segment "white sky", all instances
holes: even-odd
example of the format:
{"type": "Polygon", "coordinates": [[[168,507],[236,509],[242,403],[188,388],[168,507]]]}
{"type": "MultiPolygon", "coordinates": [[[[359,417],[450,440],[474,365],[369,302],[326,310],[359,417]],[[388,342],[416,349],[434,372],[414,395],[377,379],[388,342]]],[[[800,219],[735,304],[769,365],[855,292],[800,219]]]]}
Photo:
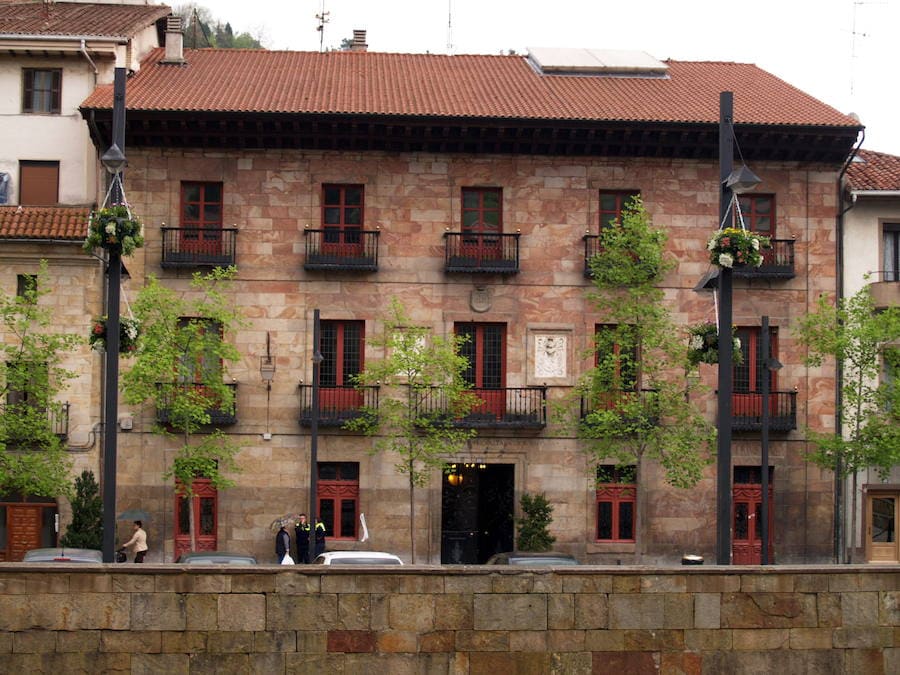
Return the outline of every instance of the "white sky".
{"type": "Polygon", "coordinates": [[[752,62],[843,112],[858,114],[866,128],[864,148],[900,155],[900,49],[896,44],[900,31],[900,0],[724,0],[206,0],[197,0],[219,20],[230,22],[235,32],[252,32],[268,49],[319,50],[318,13],[329,12],[324,32],[324,48],[335,48],[356,29],[366,29],[369,51],[495,54],[512,50],[523,54],[529,46],[639,49],[659,59],[752,62]],[[452,50],[448,50],[448,16],[452,16],[452,50]]]}

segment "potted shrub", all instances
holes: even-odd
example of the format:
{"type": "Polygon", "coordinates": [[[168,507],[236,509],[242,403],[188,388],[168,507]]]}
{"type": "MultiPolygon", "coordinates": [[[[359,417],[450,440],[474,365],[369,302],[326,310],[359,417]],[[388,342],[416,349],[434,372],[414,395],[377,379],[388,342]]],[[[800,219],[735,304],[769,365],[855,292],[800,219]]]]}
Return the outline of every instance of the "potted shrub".
{"type": "Polygon", "coordinates": [[[717,231],[710,239],[707,247],[710,254],[710,262],[720,267],[729,268],[740,266],[760,267],[763,261],[761,249],[770,247],[770,238],[756,234],[742,228],[725,228],[717,231]]]}
{"type": "Polygon", "coordinates": [[[142,225],[140,221],[125,204],[114,204],[108,207],[101,208],[93,212],[90,217],[88,235],[84,245],[86,252],[98,247],[110,250],[117,250],[123,255],[130,255],[134,250],[143,246],[144,240],[142,233],[142,225]]]}
{"type": "MultiPolygon", "coordinates": [[[[701,363],[718,364],[718,329],[715,323],[707,322],[689,327],[689,338],[688,359],[692,366],[701,363]]],[[[733,354],[732,358],[735,365],[741,364],[743,360],[740,339],[735,336],[735,328],[732,327],[733,354]]]]}

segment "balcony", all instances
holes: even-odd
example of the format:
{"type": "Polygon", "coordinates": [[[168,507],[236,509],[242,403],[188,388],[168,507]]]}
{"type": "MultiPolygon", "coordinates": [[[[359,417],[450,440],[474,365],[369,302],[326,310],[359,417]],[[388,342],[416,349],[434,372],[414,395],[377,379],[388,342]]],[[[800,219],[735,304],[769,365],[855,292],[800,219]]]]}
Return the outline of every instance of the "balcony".
{"type": "MultiPolygon", "coordinates": [[[[491,389],[475,388],[467,390],[481,401],[466,415],[453,420],[454,426],[469,428],[498,429],[543,429],[546,425],[546,387],[520,387],[491,389]]],[[[442,390],[438,388],[417,392],[418,398],[416,402],[417,415],[442,415],[449,409],[442,390]]]]}
{"type": "Polygon", "coordinates": [[[519,233],[511,234],[498,234],[445,232],[445,271],[449,273],[485,273],[516,274],[519,270],[519,233]]]}
{"type": "Polygon", "coordinates": [[[305,255],[304,270],[319,270],[373,272],[378,270],[378,245],[379,231],[324,229],[305,229],[304,233],[305,239],[305,255]]]}
{"type": "MultiPolygon", "coordinates": [[[[349,421],[356,419],[365,414],[367,410],[376,410],[378,406],[379,386],[338,386],[334,387],[320,386],[319,391],[319,406],[318,425],[325,427],[340,427],[349,421]]],[[[301,403],[300,424],[305,427],[310,427],[312,418],[312,385],[299,384],[301,403]]]]}
{"type": "Polygon", "coordinates": [[[888,307],[900,305],[900,270],[888,270],[874,273],[871,277],[875,279],[870,285],[870,289],[875,308],[878,309],[884,309],[888,307]]]}
{"type": "Polygon", "coordinates": [[[583,423],[590,413],[607,410],[619,413],[630,410],[638,414],[634,417],[622,417],[622,422],[628,425],[635,426],[639,425],[647,427],[659,426],[659,418],[658,391],[654,389],[642,389],[638,391],[614,391],[596,392],[582,396],[580,406],[580,419],[583,423]]]}
{"type": "MultiPolygon", "coordinates": [[[[752,393],[733,393],[732,398],[732,430],[736,432],[753,432],[762,430],[762,393],[750,392],[752,393]]],[[[796,403],[797,391],[777,391],[769,393],[769,418],[768,423],[769,431],[785,433],[797,429],[797,408],[796,403]]]]}
{"type": "MultiPolygon", "coordinates": [[[[199,396],[209,396],[210,392],[203,384],[157,383],[158,397],[157,419],[159,423],[167,425],[172,423],[173,416],[171,412],[171,406],[177,390],[195,390],[199,396]]],[[[209,426],[229,426],[237,423],[236,408],[236,383],[226,383],[225,386],[232,390],[233,402],[229,409],[223,410],[219,408],[210,408],[206,410],[210,417],[209,426]]]]}
{"type": "MultiPolygon", "coordinates": [[[[22,425],[31,429],[36,425],[43,424],[38,420],[34,418],[38,416],[46,416],[50,431],[62,441],[67,441],[69,430],[69,410],[71,405],[67,402],[53,404],[47,411],[29,407],[21,413],[22,425]]],[[[24,429],[17,429],[16,421],[8,420],[7,425],[7,436],[6,440],[10,445],[19,446],[27,446],[31,444],[29,436],[31,432],[24,429]]],[[[20,417],[19,413],[9,410],[4,410],[16,417],[20,417]]],[[[18,406],[28,406],[28,404],[11,404],[18,406]]]]}
{"type": "Polygon", "coordinates": [[[734,276],[739,278],[762,279],[790,279],[795,277],[794,260],[794,239],[772,239],[770,247],[761,251],[763,259],[762,265],[758,267],[749,267],[743,266],[734,268],[734,276]]]}
{"type": "Polygon", "coordinates": [[[237,228],[180,228],[162,227],[162,250],[161,267],[170,268],[226,267],[235,264],[237,228]]]}

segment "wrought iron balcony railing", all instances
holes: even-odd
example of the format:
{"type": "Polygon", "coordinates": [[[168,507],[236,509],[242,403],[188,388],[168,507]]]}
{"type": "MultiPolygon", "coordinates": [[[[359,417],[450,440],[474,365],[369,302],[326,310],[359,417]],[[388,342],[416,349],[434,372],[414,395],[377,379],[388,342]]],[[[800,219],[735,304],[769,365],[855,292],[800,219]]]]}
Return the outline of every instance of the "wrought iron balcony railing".
{"type": "Polygon", "coordinates": [[[749,278],[789,279],[795,277],[794,256],[794,239],[772,239],[770,248],[761,250],[763,262],[760,267],[739,266],[734,268],[735,277],[749,278]]]}
{"type": "MultiPolygon", "coordinates": [[[[737,432],[762,430],[762,393],[756,392],[745,393],[735,392],[732,396],[732,430],[737,432]]],[[[770,432],[788,432],[797,429],[797,391],[774,391],[769,394],[769,415],[768,426],[770,432]]]]}
{"type": "MultiPolygon", "coordinates": [[[[467,391],[476,397],[480,401],[468,413],[453,420],[455,426],[474,428],[539,429],[546,427],[546,387],[508,387],[495,389],[474,388],[467,391]]],[[[443,391],[437,387],[429,390],[416,392],[417,399],[414,404],[418,414],[425,415],[451,414],[443,391]]]]}
{"type": "MultiPolygon", "coordinates": [[[[367,410],[376,410],[378,406],[379,386],[364,386],[360,387],[346,386],[331,387],[325,386],[319,386],[319,408],[318,422],[319,426],[338,427],[365,414],[367,410]]],[[[312,418],[312,385],[299,384],[301,404],[300,423],[303,426],[310,426],[312,418]]]]}
{"type": "Polygon", "coordinates": [[[445,232],[445,272],[516,274],[519,270],[519,234],[445,232]]]}
{"type": "MultiPolygon", "coordinates": [[[[583,422],[593,412],[605,410],[619,411],[617,412],[632,410],[640,413],[640,417],[648,427],[659,425],[659,410],[657,390],[653,389],[642,389],[640,390],[624,390],[597,392],[582,396],[580,404],[580,418],[583,422]]],[[[626,418],[633,423],[637,422],[639,418],[626,418]]]]}
{"type": "Polygon", "coordinates": [[[184,228],[162,227],[162,250],[161,267],[166,268],[223,267],[236,264],[236,244],[237,228],[184,228]]]}
{"type": "MultiPolygon", "coordinates": [[[[32,421],[27,424],[42,423],[35,419],[36,413],[45,414],[51,432],[63,441],[68,440],[69,430],[69,415],[70,405],[67,401],[62,403],[54,404],[46,410],[34,410],[30,415],[26,414],[24,416],[32,421]]],[[[15,429],[16,423],[11,423],[6,441],[15,446],[28,445],[31,439],[27,438],[25,432],[20,432],[15,429]]],[[[5,413],[16,415],[15,411],[9,406],[0,406],[5,413]]],[[[18,403],[13,406],[24,406],[29,404],[18,403]]]]}
{"type": "Polygon", "coordinates": [[[368,231],[357,229],[308,229],[304,230],[305,242],[305,253],[304,270],[339,270],[371,272],[378,270],[378,248],[379,230],[368,231]]]}
{"type": "MultiPolygon", "coordinates": [[[[171,406],[177,392],[192,389],[204,396],[212,398],[211,393],[203,383],[158,383],[157,387],[159,391],[157,414],[158,421],[162,424],[170,424],[177,423],[172,414],[171,406]]],[[[213,406],[205,410],[210,417],[210,426],[225,426],[237,424],[236,407],[236,383],[226,383],[225,386],[231,389],[233,396],[232,406],[224,410],[219,407],[213,406]]]]}

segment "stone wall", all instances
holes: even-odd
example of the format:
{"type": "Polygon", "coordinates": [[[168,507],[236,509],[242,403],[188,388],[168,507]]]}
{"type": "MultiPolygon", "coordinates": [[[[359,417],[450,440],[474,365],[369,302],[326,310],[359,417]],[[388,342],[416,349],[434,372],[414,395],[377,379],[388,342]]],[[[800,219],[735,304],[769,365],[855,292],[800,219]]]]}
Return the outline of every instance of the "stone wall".
{"type": "Polygon", "coordinates": [[[1,564],[0,569],[0,672],[187,672],[344,673],[504,673],[868,673],[900,673],[900,567],[729,567],[504,569],[480,567],[409,567],[398,570],[257,567],[231,570],[196,570],[173,566],[119,566],[111,573],[104,567],[1,564]]]}

